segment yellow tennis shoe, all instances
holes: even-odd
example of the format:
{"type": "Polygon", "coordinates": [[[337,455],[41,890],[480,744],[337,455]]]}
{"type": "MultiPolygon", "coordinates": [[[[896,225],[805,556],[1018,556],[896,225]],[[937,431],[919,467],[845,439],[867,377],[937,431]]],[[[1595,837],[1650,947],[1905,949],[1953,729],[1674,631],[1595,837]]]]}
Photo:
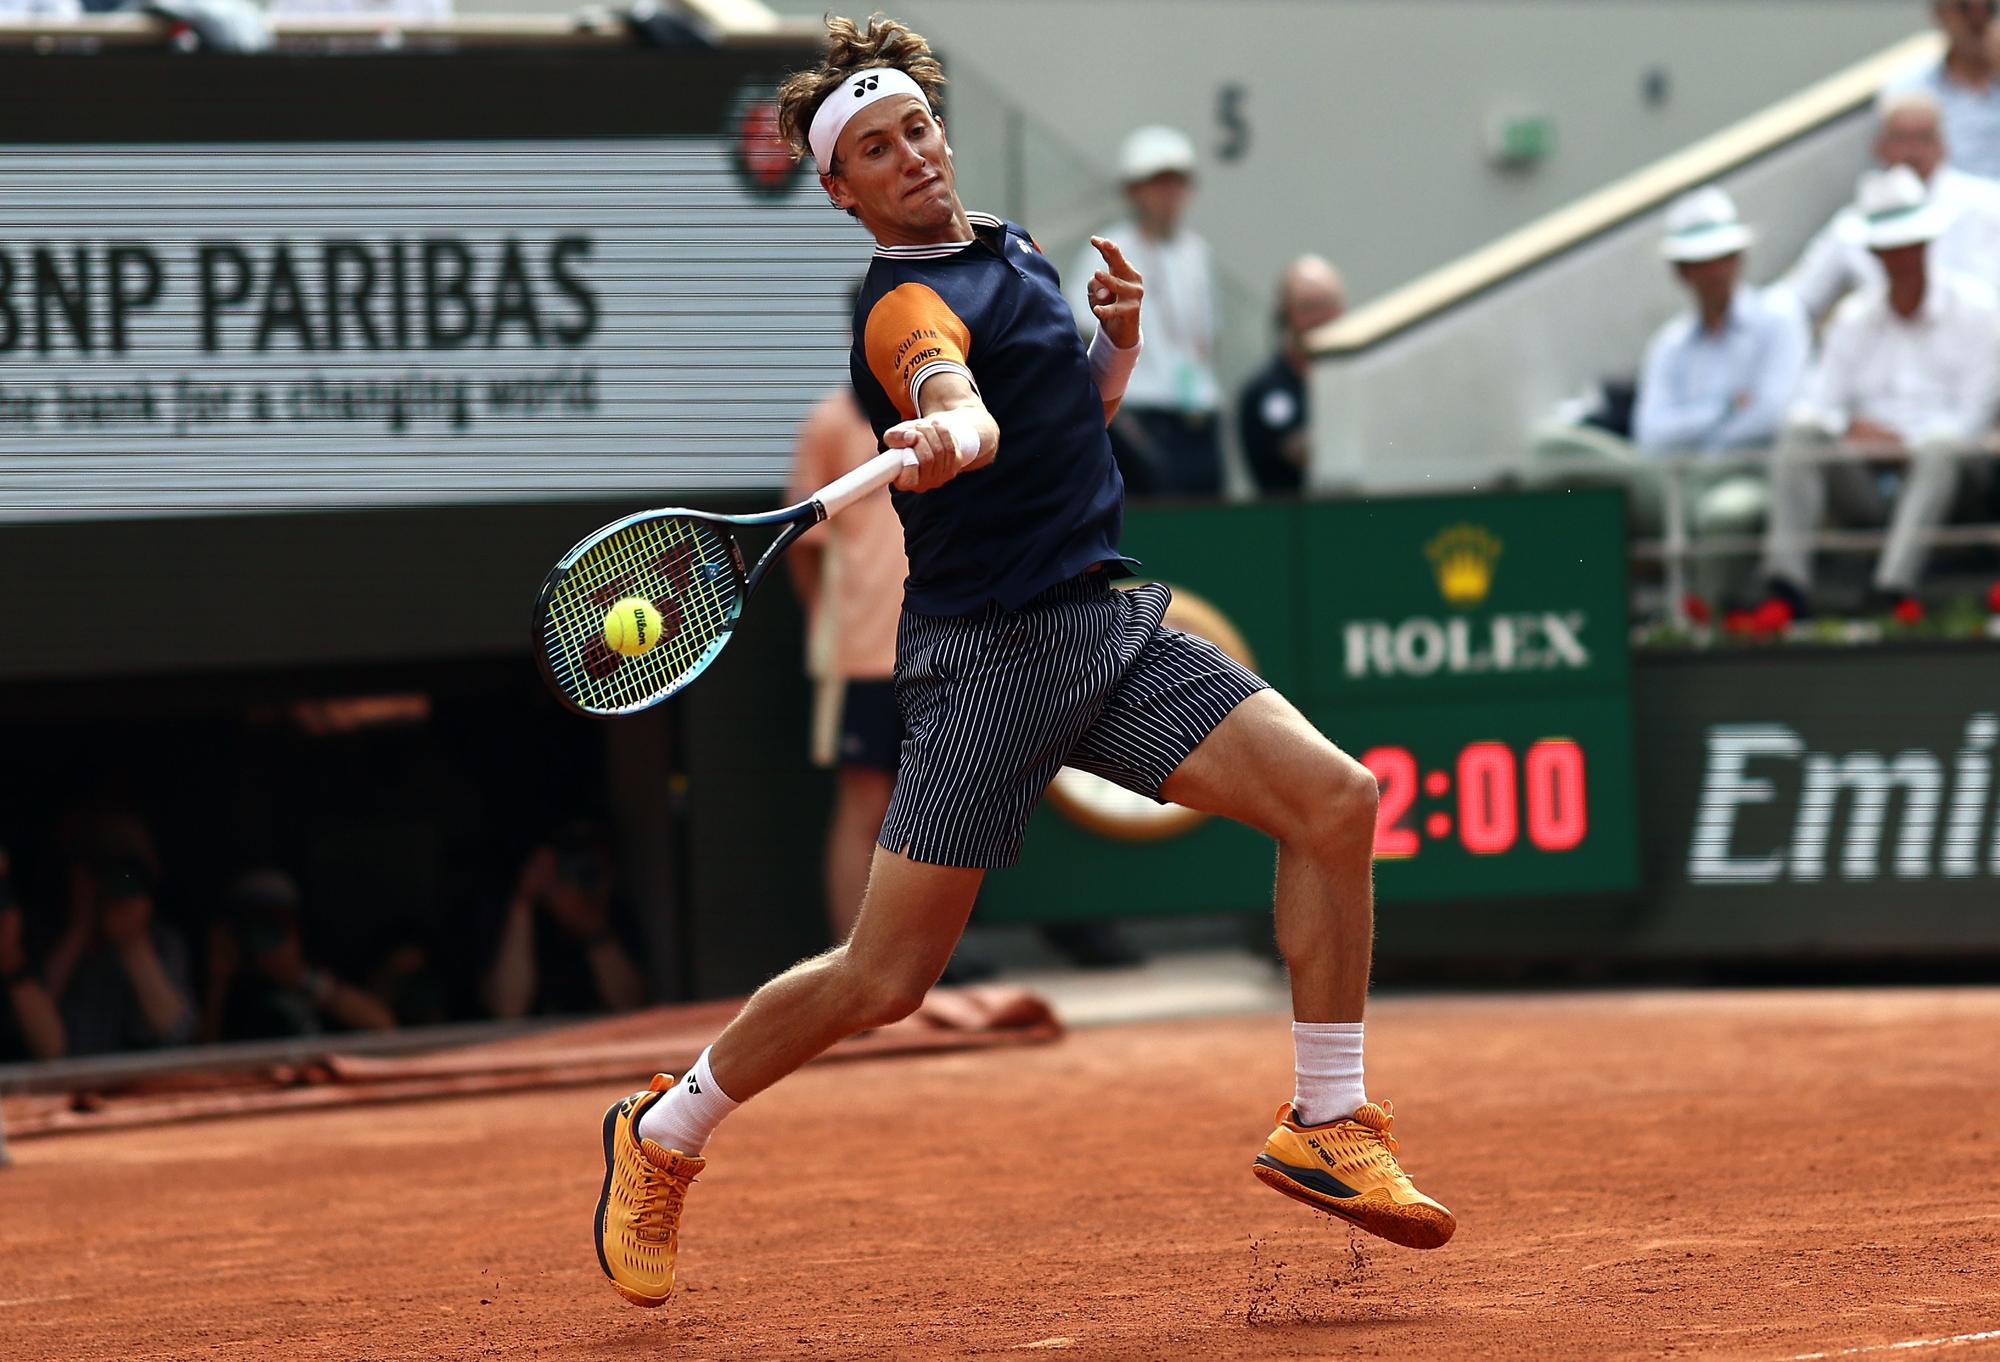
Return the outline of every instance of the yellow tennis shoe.
{"type": "Polygon", "coordinates": [[[678,1227],[687,1188],[705,1166],[704,1158],[682,1154],[636,1134],[640,1116],[674,1086],[673,1077],[656,1074],[649,1088],[620,1100],[607,1111],[603,1125],[605,1176],[595,1220],[597,1251],[602,1269],[616,1291],[636,1306],[657,1307],[665,1303],[674,1288],[678,1227]]]}
{"type": "Polygon", "coordinates": [[[1364,1104],[1349,1117],[1310,1127],[1299,1124],[1292,1104],[1286,1103],[1277,1113],[1278,1124],[1253,1165],[1252,1173],[1269,1187],[1399,1245],[1421,1249],[1440,1247],[1452,1237],[1456,1222],[1449,1209],[1417,1190],[1394,1156],[1399,1144],[1390,1133],[1394,1108],[1387,1102],[1364,1104]]]}

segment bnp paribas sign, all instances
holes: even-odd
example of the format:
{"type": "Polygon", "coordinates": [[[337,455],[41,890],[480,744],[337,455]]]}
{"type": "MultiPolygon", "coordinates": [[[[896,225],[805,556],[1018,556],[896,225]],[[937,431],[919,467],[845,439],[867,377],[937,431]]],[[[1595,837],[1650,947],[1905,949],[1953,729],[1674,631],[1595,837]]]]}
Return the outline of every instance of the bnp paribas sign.
{"type": "Polygon", "coordinates": [[[1521,694],[1622,685],[1627,673],[1622,504],[1616,493],[1501,495],[1327,504],[1312,510],[1306,556],[1314,578],[1311,659],[1316,692],[1385,701],[1434,694],[1521,694]]]}

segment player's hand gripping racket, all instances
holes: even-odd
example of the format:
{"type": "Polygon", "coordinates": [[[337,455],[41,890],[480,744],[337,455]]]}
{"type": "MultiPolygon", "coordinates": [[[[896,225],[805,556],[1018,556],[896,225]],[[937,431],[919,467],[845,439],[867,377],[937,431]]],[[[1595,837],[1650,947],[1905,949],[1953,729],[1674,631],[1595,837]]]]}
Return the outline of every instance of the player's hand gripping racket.
{"type": "Polygon", "coordinates": [[[917,457],[908,450],[892,448],[854,469],[797,505],[760,514],[722,515],[676,508],[645,511],[617,520],[593,533],[564,556],[543,583],[534,609],[539,663],[549,685],[566,705],[581,714],[602,717],[636,712],[662,702],[684,688],[714,661],[729,639],[744,606],[773,564],[806,530],[893,481],[917,457]],[[651,604],[657,613],[656,637],[614,651],[607,636],[607,614],[632,597],[651,604]],[[748,571],[734,531],[735,526],[784,526],[778,537],[748,571]]]}

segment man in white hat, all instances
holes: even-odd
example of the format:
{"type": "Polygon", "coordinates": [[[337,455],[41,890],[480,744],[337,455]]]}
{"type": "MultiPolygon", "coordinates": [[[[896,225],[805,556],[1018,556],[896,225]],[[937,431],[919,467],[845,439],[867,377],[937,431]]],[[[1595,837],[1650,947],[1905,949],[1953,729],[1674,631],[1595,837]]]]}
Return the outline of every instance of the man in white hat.
{"type": "MultiPolygon", "coordinates": [[[[1221,489],[1220,390],[1212,363],[1219,315],[1209,244],[1184,223],[1196,166],[1195,147],[1186,135],[1173,128],[1149,125],[1129,134],[1120,153],[1120,176],[1129,216],[1097,234],[1122,243],[1129,261],[1146,281],[1148,312],[1144,346],[1111,431],[1112,447],[1130,494],[1214,496],[1221,489]]],[[[1068,277],[1068,296],[1081,328],[1089,333],[1096,325],[1084,287],[1102,264],[1087,245],[1068,277]]]]}
{"type": "Polygon", "coordinates": [[[1837,309],[1825,335],[1822,355],[1791,418],[1775,467],[1764,571],[1771,595],[1805,614],[1812,586],[1812,535],[1829,509],[1845,525],[1889,527],[1873,579],[1875,609],[1892,607],[1915,596],[1927,555],[1929,534],[1947,519],[1960,497],[1973,502],[1992,471],[1983,459],[1967,457],[1988,439],[2000,396],[2000,307],[1991,291],[1970,278],[1929,268],[1928,252],[1951,218],[1909,167],[1898,166],[1864,177],[1857,207],[1886,284],[1852,296],[1837,309]]]}
{"type": "MultiPolygon", "coordinates": [[[[1935,94],[1922,88],[1885,94],[1877,104],[1878,132],[1873,148],[1880,167],[1908,166],[1925,184],[1931,199],[1952,215],[1928,253],[1931,268],[1968,274],[2000,292],[2000,182],[1965,172],[1948,163],[1941,108],[1935,94]]],[[[1850,290],[1884,285],[1881,268],[1866,243],[1867,223],[1851,203],[1840,210],[1813,239],[1782,281],[1798,298],[1810,319],[1819,320],[1850,290]]]]}
{"type": "Polygon", "coordinates": [[[1663,325],[1648,346],[1634,418],[1634,440],[1646,453],[1718,452],[1767,446],[1775,439],[1804,374],[1809,348],[1809,331],[1794,299],[1786,293],[1743,285],[1744,252],[1754,238],[1727,192],[1710,185],[1683,196],[1669,207],[1662,250],[1696,305],[1663,325]]]}
{"type": "MultiPolygon", "coordinates": [[[[1769,448],[1775,441],[1805,373],[1811,338],[1803,315],[1789,291],[1757,289],[1742,283],[1745,252],[1755,237],[1725,190],[1708,185],[1684,195],[1669,206],[1661,251],[1693,298],[1694,307],[1666,322],[1648,344],[1634,415],[1633,439],[1644,455],[1728,454],[1769,448]]],[[[1687,469],[1680,475],[1688,497],[1687,530],[1692,536],[1754,532],[1761,523],[1768,496],[1764,472],[1725,464],[1687,469]]],[[[1746,567],[1706,555],[1697,561],[1694,582],[1697,593],[1711,598],[1746,567]]]]}

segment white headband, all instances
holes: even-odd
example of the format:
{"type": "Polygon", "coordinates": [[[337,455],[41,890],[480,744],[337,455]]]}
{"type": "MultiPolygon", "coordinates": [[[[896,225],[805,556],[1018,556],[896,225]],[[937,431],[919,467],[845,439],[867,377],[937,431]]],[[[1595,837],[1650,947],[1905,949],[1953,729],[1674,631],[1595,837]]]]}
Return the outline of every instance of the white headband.
{"type": "Polygon", "coordinates": [[[899,69],[883,67],[866,69],[852,73],[822,102],[812,121],[808,141],[820,173],[830,175],[836,145],[843,129],[856,114],[874,102],[897,95],[914,95],[929,109],[929,100],[915,80],[899,69]]]}

